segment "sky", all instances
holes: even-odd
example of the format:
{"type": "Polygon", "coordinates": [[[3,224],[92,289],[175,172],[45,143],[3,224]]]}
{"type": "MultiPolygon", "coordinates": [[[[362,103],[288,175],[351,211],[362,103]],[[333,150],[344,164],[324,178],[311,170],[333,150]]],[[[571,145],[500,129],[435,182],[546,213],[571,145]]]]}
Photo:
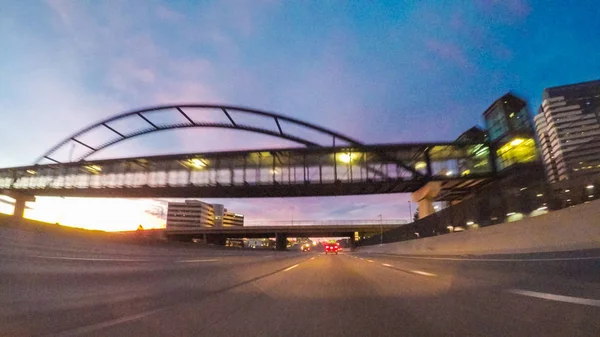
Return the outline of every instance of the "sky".
{"type": "MultiPolygon", "coordinates": [[[[463,130],[480,123],[481,113],[496,99],[510,90],[527,100],[533,113],[537,112],[543,88],[600,78],[600,4],[594,0],[577,0],[577,7],[566,1],[503,0],[437,1],[282,1],[275,0],[185,1],[120,0],[110,1],[20,1],[0,0],[0,167],[26,165],[67,136],[91,124],[129,110],[167,103],[219,103],[244,106],[280,113],[332,129],[368,144],[454,140],[463,130]]],[[[292,212],[296,219],[367,219],[381,215],[386,219],[409,219],[408,196],[397,194],[353,197],[209,200],[246,215],[248,221],[289,219],[292,212]]],[[[94,156],[100,158],[297,145],[269,137],[222,130],[191,129],[144,136],[112,146],[94,156]]],[[[135,229],[140,222],[149,227],[160,226],[160,221],[148,220],[147,215],[164,200],[89,200],[40,198],[29,206],[32,217],[57,219],[58,204],[87,210],[62,221],[72,225],[111,230],[122,228],[135,229]]]]}

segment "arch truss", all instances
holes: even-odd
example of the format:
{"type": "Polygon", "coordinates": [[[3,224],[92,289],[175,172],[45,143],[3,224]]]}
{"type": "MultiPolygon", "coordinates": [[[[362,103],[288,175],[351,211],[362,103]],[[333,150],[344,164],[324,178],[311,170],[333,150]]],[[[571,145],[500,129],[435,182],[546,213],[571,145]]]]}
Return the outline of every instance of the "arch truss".
{"type": "Polygon", "coordinates": [[[37,159],[34,164],[40,164],[44,159],[56,163],[62,163],[53,155],[72,144],[76,144],[85,148],[85,153],[74,158],[70,158],[69,161],[81,161],[101,150],[126,140],[143,135],[166,130],[193,128],[217,128],[251,132],[276,137],[290,141],[309,147],[319,147],[323,146],[313,140],[288,132],[284,127],[291,124],[293,129],[298,128],[318,133],[332,140],[332,145],[336,147],[336,140],[352,146],[362,145],[359,141],[320,126],[282,115],[264,111],[236,106],[204,104],[184,104],[180,105],[164,105],[132,111],[117,115],[89,126],[64,139],[37,159]],[[227,123],[198,120],[195,113],[193,117],[190,112],[198,110],[206,111],[213,110],[221,111],[227,123]],[[272,130],[267,126],[256,126],[245,124],[236,119],[241,114],[258,116],[273,120],[272,130]],[[98,146],[84,140],[89,135],[100,129],[110,130],[112,137],[98,146]],[[131,118],[137,118],[145,126],[134,131],[125,132],[114,125],[131,118]],[[175,122],[159,123],[157,114],[178,114],[179,120],[175,122]]]}

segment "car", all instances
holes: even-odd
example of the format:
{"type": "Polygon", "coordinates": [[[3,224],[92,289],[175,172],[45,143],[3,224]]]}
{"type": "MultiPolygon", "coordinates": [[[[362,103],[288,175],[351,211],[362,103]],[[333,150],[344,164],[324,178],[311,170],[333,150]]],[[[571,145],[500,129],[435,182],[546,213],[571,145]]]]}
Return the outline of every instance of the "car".
{"type": "Polygon", "coordinates": [[[326,244],[325,245],[325,254],[334,253],[337,255],[339,250],[339,243],[328,243],[326,244]]]}
{"type": "Polygon", "coordinates": [[[311,248],[311,245],[307,243],[301,246],[301,251],[304,252],[310,252],[311,248]]]}

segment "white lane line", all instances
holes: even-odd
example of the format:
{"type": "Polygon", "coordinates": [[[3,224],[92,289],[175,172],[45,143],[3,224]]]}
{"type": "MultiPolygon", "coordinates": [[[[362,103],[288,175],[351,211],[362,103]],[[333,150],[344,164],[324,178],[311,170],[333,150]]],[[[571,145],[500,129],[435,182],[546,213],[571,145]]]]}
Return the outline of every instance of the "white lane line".
{"type": "Polygon", "coordinates": [[[62,337],[75,336],[89,333],[94,331],[124,323],[132,321],[146,317],[162,311],[166,309],[157,309],[155,310],[147,311],[141,313],[120,318],[104,322],[81,327],[66,331],[51,335],[52,336],[58,336],[62,337]]]}
{"type": "MultiPolygon", "coordinates": [[[[396,268],[392,265],[391,264],[383,263],[382,266],[389,267],[393,269],[405,272],[410,273],[416,274],[424,276],[429,276],[431,277],[436,276],[438,275],[434,274],[418,270],[408,270],[396,268]]],[[[368,261],[372,262],[371,260],[368,261]]]]}
{"type": "Polygon", "coordinates": [[[518,289],[511,289],[506,292],[521,295],[555,301],[577,304],[592,306],[600,307],[600,300],[589,299],[583,298],[560,295],[538,292],[531,291],[518,289]]]}
{"type": "Polygon", "coordinates": [[[191,260],[180,260],[176,262],[181,263],[191,263],[208,262],[214,262],[219,260],[217,259],[193,259],[191,260]]]}
{"type": "Polygon", "coordinates": [[[371,260],[367,260],[368,262],[373,263],[375,261],[371,260]]]}
{"type": "Polygon", "coordinates": [[[532,262],[555,261],[564,261],[587,260],[594,260],[599,259],[600,261],[600,256],[583,257],[563,258],[523,258],[519,259],[503,258],[446,258],[446,257],[408,256],[392,254],[382,254],[380,255],[391,256],[400,258],[415,259],[435,260],[456,261],[471,261],[494,262],[532,262]]]}
{"type": "Polygon", "coordinates": [[[287,271],[291,270],[299,266],[299,264],[295,264],[297,265],[294,265],[283,270],[284,272],[287,271]]]}
{"type": "Polygon", "coordinates": [[[426,272],[417,270],[410,270],[410,272],[420,275],[427,276],[438,276],[435,274],[426,272]]]}
{"type": "Polygon", "coordinates": [[[119,262],[143,262],[150,261],[152,260],[142,259],[129,259],[107,258],[90,258],[68,257],[45,256],[32,255],[28,257],[30,257],[48,259],[62,260],[85,261],[96,261],[119,262]]]}

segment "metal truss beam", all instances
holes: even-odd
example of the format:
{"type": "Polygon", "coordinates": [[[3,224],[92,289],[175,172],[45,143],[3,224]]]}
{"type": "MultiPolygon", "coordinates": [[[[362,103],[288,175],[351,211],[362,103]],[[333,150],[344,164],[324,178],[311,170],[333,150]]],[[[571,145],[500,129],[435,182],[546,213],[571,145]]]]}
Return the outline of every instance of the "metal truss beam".
{"type": "MultiPolygon", "coordinates": [[[[100,127],[104,127],[110,130],[120,137],[120,141],[151,132],[156,131],[179,129],[191,126],[206,126],[211,125],[216,127],[217,123],[196,121],[190,117],[184,110],[193,109],[205,110],[216,109],[221,109],[231,123],[228,128],[238,130],[256,132],[281,138],[293,141],[303,145],[312,147],[320,145],[309,139],[284,133],[281,124],[282,121],[341,140],[351,145],[362,145],[359,141],[320,126],[282,115],[259,110],[236,106],[205,104],[184,104],[180,105],[166,105],[147,108],[120,114],[89,126],[74,134],[66,138],[46,152],[34,162],[37,163],[52,156],[59,149],[83,135],[88,133],[100,127]],[[244,126],[237,123],[233,118],[231,112],[238,114],[248,114],[272,118],[276,121],[278,132],[274,132],[262,127],[248,126],[244,126]],[[137,116],[143,120],[153,128],[150,130],[145,130],[127,134],[120,132],[109,126],[109,123],[125,119],[132,116],[137,116]],[[158,125],[145,116],[144,113],[153,112],[168,113],[174,109],[179,112],[190,124],[178,124],[158,125]]],[[[80,159],[83,159],[99,150],[119,142],[111,140],[107,142],[105,146],[97,147],[80,159]]],[[[218,127],[226,128],[223,125],[218,127]]]]}

